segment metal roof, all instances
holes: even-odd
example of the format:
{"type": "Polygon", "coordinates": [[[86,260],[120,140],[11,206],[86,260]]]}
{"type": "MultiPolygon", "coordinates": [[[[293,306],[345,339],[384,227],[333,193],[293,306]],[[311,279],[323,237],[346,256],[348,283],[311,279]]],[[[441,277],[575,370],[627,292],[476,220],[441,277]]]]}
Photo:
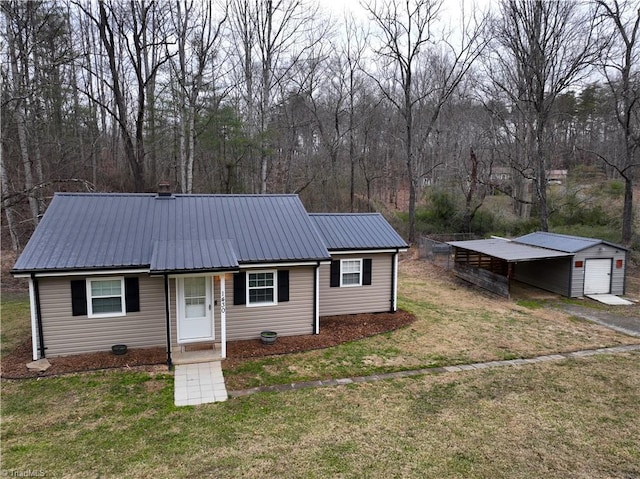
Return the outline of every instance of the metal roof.
{"type": "Polygon", "coordinates": [[[239,267],[233,248],[229,240],[172,240],[168,241],[155,241],[153,245],[150,267],[152,272],[168,272],[232,270],[239,267]]]}
{"type": "Polygon", "coordinates": [[[574,236],[545,232],[535,232],[513,239],[514,242],[570,253],[575,253],[600,244],[606,244],[618,248],[626,250],[624,247],[598,239],[574,236]]]}
{"type": "Polygon", "coordinates": [[[480,253],[510,262],[515,262],[528,261],[552,258],[567,257],[571,257],[572,254],[516,243],[508,240],[496,238],[491,239],[447,242],[452,246],[480,253]]]}
{"type": "Polygon", "coordinates": [[[407,244],[402,238],[391,226],[380,213],[359,213],[337,214],[322,213],[309,215],[317,227],[329,250],[358,250],[371,249],[408,248],[407,244]]]}
{"type": "Polygon", "coordinates": [[[153,194],[103,194],[57,193],[13,269],[14,273],[22,272],[140,267],[150,266],[156,244],[156,266],[170,266],[177,269],[188,264],[195,269],[232,266],[231,255],[225,246],[219,243],[201,243],[200,240],[227,240],[238,263],[252,263],[315,260],[325,260],[330,258],[328,251],[297,195],[176,195],[164,197],[153,194]],[[180,261],[179,256],[182,252],[170,248],[171,242],[178,246],[200,247],[200,253],[180,261]],[[161,245],[155,242],[170,242],[161,245]]]}

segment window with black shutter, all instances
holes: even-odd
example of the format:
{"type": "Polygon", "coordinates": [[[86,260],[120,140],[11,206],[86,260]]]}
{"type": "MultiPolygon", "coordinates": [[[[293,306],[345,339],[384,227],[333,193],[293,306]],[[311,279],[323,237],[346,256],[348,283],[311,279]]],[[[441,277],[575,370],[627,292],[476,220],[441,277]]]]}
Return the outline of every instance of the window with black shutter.
{"type": "Polygon", "coordinates": [[[289,270],[279,270],[277,275],[278,281],[277,279],[278,287],[278,302],[285,302],[289,301],[289,270]]]}
{"type": "Polygon", "coordinates": [[[87,315],[87,309],[86,282],[83,278],[83,280],[71,280],[71,288],[72,316],[80,316],[87,315]]]}
{"type": "Polygon", "coordinates": [[[362,284],[365,285],[371,285],[372,283],[372,259],[368,258],[367,259],[363,259],[363,275],[362,284]]]}
{"type": "Polygon", "coordinates": [[[126,312],[140,312],[139,284],[139,279],[136,277],[125,278],[125,296],[126,312]]]}
{"type": "Polygon", "coordinates": [[[341,268],[339,260],[332,260],[330,267],[330,287],[340,287],[340,270],[341,268]]]}
{"type": "Polygon", "coordinates": [[[234,280],[233,284],[234,298],[234,305],[242,305],[246,303],[246,272],[239,272],[233,274],[234,280]]]}

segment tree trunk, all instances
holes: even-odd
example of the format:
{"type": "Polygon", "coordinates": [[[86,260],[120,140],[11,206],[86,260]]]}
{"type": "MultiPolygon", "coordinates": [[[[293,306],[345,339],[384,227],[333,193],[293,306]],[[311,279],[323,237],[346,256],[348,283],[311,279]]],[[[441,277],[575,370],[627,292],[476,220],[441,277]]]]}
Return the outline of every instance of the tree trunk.
{"type": "MultiPolygon", "coordinates": [[[[7,224],[11,238],[12,248],[15,251],[19,250],[20,246],[19,238],[16,229],[17,221],[16,223],[15,214],[13,208],[5,198],[2,202],[7,221],[7,224]]],[[[8,177],[3,158],[3,148],[0,144],[0,178],[3,195],[6,198],[9,194],[9,184],[8,177]]]]}
{"type": "MultiPolygon", "coordinates": [[[[99,1],[100,18],[99,29],[102,42],[106,50],[110,69],[112,76],[112,85],[114,99],[117,109],[117,115],[116,119],[121,134],[126,157],[134,180],[134,190],[139,192],[144,191],[144,185],[143,170],[139,162],[139,156],[144,150],[143,144],[139,144],[135,148],[127,124],[127,113],[125,97],[120,84],[120,77],[116,57],[114,37],[104,5],[104,1],[99,1]]],[[[137,125],[140,121],[139,114],[136,120],[137,125]]]]}
{"type": "Polygon", "coordinates": [[[26,61],[27,56],[26,52],[17,52],[15,40],[13,33],[7,21],[7,44],[11,68],[13,83],[12,89],[16,106],[14,110],[14,114],[18,138],[18,143],[24,174],[24,187],[28,200],[30,208],[32,221],[34,226],[38,224],[39,218],[39,205],[33,191],[34,185],[32,166],[32,162],[29,154],[26,115],[26,102],[25,98],[26,94],[22,90],[26,80],[22,75],[26,72],[20,72],[18,61],[18,55],[26,61]]]}

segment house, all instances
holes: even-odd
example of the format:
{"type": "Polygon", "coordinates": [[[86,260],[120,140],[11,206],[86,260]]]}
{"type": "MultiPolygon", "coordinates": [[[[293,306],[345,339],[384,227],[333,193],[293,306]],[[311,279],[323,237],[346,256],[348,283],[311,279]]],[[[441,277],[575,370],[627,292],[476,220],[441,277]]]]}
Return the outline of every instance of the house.
{"type": "Polygon", "coordinates": [[[166,192],[155,194],[56,194],[12,271],[15,276],[29,278],[33,359],[108,350],[115,344],[124,344],[131,348],[166,346],[168,363],[176,356],[204,348],[216,350],[221,358],[226,357],[226,341],[257,338],[262,330],[272,330],[283,336],[319,333],[319,318],[326,315],[396,311],[397,255],[408,246],[380,214],[309,215],[297,195],[179,195],[166,192]]]}
{"type": "Polygon", "coordinates": [[[549,184],[555,184],[559,185],[563,183],[567,179],[568,175],[568,170],[564,169],[554,169],[546,171],[546,179],[549,184]]]}
{"type": "Polygon", "coordinates": [[[509,284],[512,279],[569,297],[580,297],[588,295],[603,294],[621,295],[625,293],[627,248],[603,240],[544,232],[536,232],[510,240],[495,238],[480,240],[449,242],[454,248],[454,267],[456,274],[464,279],[503,296],[509,296],[509,284]]]}

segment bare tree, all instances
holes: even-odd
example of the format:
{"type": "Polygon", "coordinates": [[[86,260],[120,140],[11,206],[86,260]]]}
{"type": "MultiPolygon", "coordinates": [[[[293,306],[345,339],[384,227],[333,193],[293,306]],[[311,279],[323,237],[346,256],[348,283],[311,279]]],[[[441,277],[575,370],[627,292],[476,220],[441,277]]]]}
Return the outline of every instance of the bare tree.
{"type": "MultiPolygon", "coordinates": [[[[4,72],[3,76],[6,80],[6,88],[11,92],[10,97],[11,112],[14,120],[17,136],[17,142],[24,174],[24,188],[28,195],[28,201],[34,226],[39,222],[40,206],[36,195],[32,193],[36,180],[34,172],[42,172],[42,167],[34,164],[33,143],[29,141],[29,129],[28,120],[32,105],[30,103],[34,97],[31,93],[33,87],[31,77],[34,68],[33,64],[33,56],[35,36],[38,27],[36,17],[39,4],[26,2],[12,1],[2,4],[2,11],[5,17],[7,62],[2,62],[10,67],[4,72]]],[[[42,181],[42,177],[38,177],[36,181],[42,181]]]]}
{"type": "MultiPolygon", "coordinates": [[[[633,192],[637,170],[640,162],[640,6],[635,2],[613,0],[609,1],[597,0],[597,4],[601,7],[601,17],[612,31],[611,35],[612,41],[600,66],[614,99],[615,113],[624,144],[623,157],[617,162],[607,161],[618,172],[625,182],[624,203],[622,217],[622,244],[630,245],[633,238],[633,192]]],[[[606,160],[606,155],[600,155],[606,160]]]]}
{"type": "Polygon", "coordinates": [[[232,23],[233,35],[236,40],[233,46],[240,58],[246,108],[246,117],[249,124],[250,137],[258,143],[260,148],[259,171],[259,192],[267,193],[269,170],[272,155],[269,129],[274,112],[273,110],[279,99],[277,95],[279,91],[287,91],[280,86],[289,78],[292,70],[305,56],[319,38],[325,34],[321,27],[316,30],[317,4],[298,0],[233,0],[232,5],[232,23]]]}
{"type": "Polygon", "coordinates": [[[376,81],[385,97],[401,115],[406,167],[409,180],[409,242],[415,241],[415,218],[418,183],[424,173],[417,168],[418,158],[433,131],[443,106],[458,86],[486,45],[481,36],[484,20],[472,16],[462,21],[459,46],[434,34],[443,6],[443,0],[385,0],[379,2],[375,1],[365,6],[380,32],[379,45],[376,52],[392,76],[381,76],[379,72],[370,72],[371,77],[376,81]]]}
{"type": "Polygon", "coordinates": [[[196,121],[200,97],[204,88],[212,88],[216,79],[216,57],[219,53],[222,29],[227,17],[227,6],[223,4],[221,16],[217,21],[214,17],[213,2],[206,2],[202,5],[192,0],[177,0],[171,11],[173,31],[177,41],[177,61],[171,62],[178,85],[177,91],[179,123],[178,127],[180,182],[183,193],[193,193],[193,177],[195,153],[196,121]]]}
{"type": "MultiPolygon", "coordinates": [[[[145,166],[146,162],[145,139],[147,114],[149,103],[147,96],[150,84],[154,82],[159,69],[170,58],[165,55],[158,57],[158,44],[163,45],[166,39],[154,36],[159,32],[153,28],[156,23],[154,19],[158,12],[158,4],[152,0],[132,1],[122,4],[115,2],[99,0],[97,17],[85,4],[79,2],[75,3],[91,20],[98,29],[108,62],[110,80],[100,78],[96,79],[108,85],[111,90],[115,107],[102,103],[99,106],[107,111],[117,124],[122,139],[126,159],[132,175],[135,191],[144,191],[146,184],[145,166]],[[135,107],[130,107],[129,100],[132,96],[135,100],[135,107]],[[153,59],[155,63],[150,64],[148,59],[153,59]],[[130,81],[129,73],[133,76],[133,82],[130,81]],[[133,88],[128,87],[132,82],[133,88]]],[[[100,98],[92,97],[92,101],[100,102],[100,98]]]]}
{"type": "MultiPolygon", "coordinates": [[[[356,131],[358,124],[362,123],[364,115],[359,118],[356,117],[358,104],[364,97],[363,93],[364,85],[362,74],[362,63],[367,46],[369,33],[357,24],[353,16],[346,16],[344,38],[343,42],[339,51],[344,60],[346,75],[338,77],[338,80],[346,82],[348,118],[349,152],[349,185],[350,211],[354,212],[355,204],[355,168],[359,158],[356,131]]],[[[370,182],[367,182],[367,197],[370,201],[370,182]]],[[[374,109],[375,105],[368,105],[374,109]]]]}
{"type": "Polygon", "coordinates": [[[549,138],[549,129],[554,107],[560,95],[586,75],[601,49],[596,40],[593,13],[573,0],[503,0],[500,11],[501,15],[494,23],[495,48],[490,63],[490,75],[495,86],[509,101],[516,114],[512,120],[520,152],[512,166],[523,176],[534,179],[536,199],[539,208],[540,226],[543,231],[548,231],[547,179],[552,145],[549,138]]]}

